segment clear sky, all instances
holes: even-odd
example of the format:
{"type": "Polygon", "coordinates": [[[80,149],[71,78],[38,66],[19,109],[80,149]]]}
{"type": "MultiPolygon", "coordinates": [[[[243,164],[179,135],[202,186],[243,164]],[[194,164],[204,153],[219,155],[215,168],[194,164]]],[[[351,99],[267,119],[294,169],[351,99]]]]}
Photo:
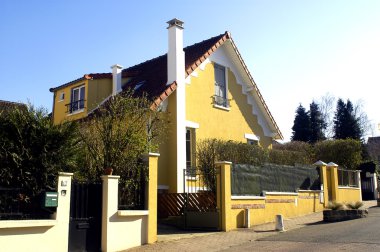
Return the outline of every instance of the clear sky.
{"type": "Polygon", "coordinates": [[[36,106],[43,106],[51,110],[53,97],[48,89],[81,77],[87,73],[110,72],[110,66],[117,63],[127,67],[166,53],[167,47],[167,21],[175,17],[185,21],[184,40],[185,47],[229,30],[234,40],[286,140],[290,138],[296,108],[301,102],[306,108],[315,99],[329,93],[339,98],[364,101],[364,109],[373,123],[375,136],[380,134],[376,127],[380,120],[380,0],[292,0],[180,1],[114,1],[80,0],[52,1],[0,0],[0,99],[5,100],[25,102],[29,100],[36,106]]]}

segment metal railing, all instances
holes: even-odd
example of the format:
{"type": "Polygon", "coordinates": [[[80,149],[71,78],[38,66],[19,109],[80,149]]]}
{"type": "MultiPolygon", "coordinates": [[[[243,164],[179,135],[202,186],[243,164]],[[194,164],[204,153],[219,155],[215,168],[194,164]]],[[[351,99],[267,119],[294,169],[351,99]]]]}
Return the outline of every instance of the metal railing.
{"type": "Polygon", "coordinates": [[[34,219],[50,219],[50,216],[53,212],[49,210],[42,207],[42,194],[38,196],[33,197],[29,197],[21,188],[8,188],[0,187],[0,220],[11,220],[34,219]]]}
{"type": "Polygon", "coordinates": [[[82,109],[84,109],[85,105],[85,100],[84,99],[80,100],[74,101],[70,103],[65,105],[67,109],[66,112],[68,113],[72,113],[82,109]]]}
{"type": "Polygon", "coordinates": [[[227,98],[216,95],[214,95],[213,98],[213,104],[219,106],[226,107],[226,108],[230,107],[230,103],[228,98],[227,100],[227,98]]]}

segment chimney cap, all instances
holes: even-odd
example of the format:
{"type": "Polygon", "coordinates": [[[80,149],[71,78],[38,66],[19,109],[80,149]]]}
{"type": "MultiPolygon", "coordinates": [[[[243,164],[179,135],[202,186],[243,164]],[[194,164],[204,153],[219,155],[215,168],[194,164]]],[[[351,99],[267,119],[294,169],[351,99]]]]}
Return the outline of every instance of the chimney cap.
{"type": "Polygon", "coordinates": [[[111,69],[118,68],[116,69],[121,69],[124,67],[118,64],[115,64],[110,67],[111,69]]]}
{"type": "Polygon", "coordinates": [[[184,22],[176,18],[173,19],[167,22],[168,26],[169,24],[168,28],[170,28],[174,26],[176,26],[182,29],[183,29],[183,26],[184,22]]]}

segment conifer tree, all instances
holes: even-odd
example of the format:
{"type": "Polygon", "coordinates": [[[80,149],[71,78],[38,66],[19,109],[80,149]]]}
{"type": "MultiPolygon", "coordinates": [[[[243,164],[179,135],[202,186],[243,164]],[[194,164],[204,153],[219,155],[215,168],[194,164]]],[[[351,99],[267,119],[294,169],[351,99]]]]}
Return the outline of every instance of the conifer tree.
{"type": "Polygon", "coordinates": [[[358,118],[355,117],[354,109],[351,101],[348,99],[346,104],[342,99],[338,99],[337,106],[334,118],[334,138],[337,139],[349,139],[349,138],[357,140],[361,140],[362,136],[362,130],[361,130],[358,118]]]}
{"type": "Polygon", "coordinates": [[[291,136],[292,141],[298,141],[309,142],[310,138],[310,118],[309,114],[301,104],[297,107],[296,114],[294,121],[294,124],[292,128],[293,132],[292,133],[292,138],[291,136]]]}
{"type": "Polygon", "coordinates": [[[310,105],[309,116],[310,114],[310,133],[309,142],[311,143],[315,143],[322,140],[325,140],[326,138],[324,134],[324,130],[326,129],[327,125],[324,121],[320,110],[318,104],[317,104],[313,101],[310,105]]]}

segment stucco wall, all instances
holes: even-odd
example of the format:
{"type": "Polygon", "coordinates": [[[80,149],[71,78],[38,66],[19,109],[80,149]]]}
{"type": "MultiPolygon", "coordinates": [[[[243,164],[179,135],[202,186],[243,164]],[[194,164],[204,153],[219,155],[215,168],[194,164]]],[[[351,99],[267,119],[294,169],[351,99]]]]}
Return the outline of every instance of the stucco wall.
{"type": "Polygon", "coordinates": [[[338,187],[337,200],[337,201],[342,202],[354,202],[361,201],[361,192],[360,188],[348,187],[338,187]]]}
{"type": "Polygon", "coordinates": [[[53,251],[59,251],[66,252],[68,249],[69,215],[70,210],[71,178],[72,174],[66,173],[62,173],[59,178],[58,183],[58,205],[56,215],[50,220],[26,220],[0,221],[0,251],[44,251],[48,252],[53,251]],[[66,181],[67,185],[63,187],[61,181],[66,181]],[[66,195],[61,194],[61,190],[66,190],[66,195]]]}

